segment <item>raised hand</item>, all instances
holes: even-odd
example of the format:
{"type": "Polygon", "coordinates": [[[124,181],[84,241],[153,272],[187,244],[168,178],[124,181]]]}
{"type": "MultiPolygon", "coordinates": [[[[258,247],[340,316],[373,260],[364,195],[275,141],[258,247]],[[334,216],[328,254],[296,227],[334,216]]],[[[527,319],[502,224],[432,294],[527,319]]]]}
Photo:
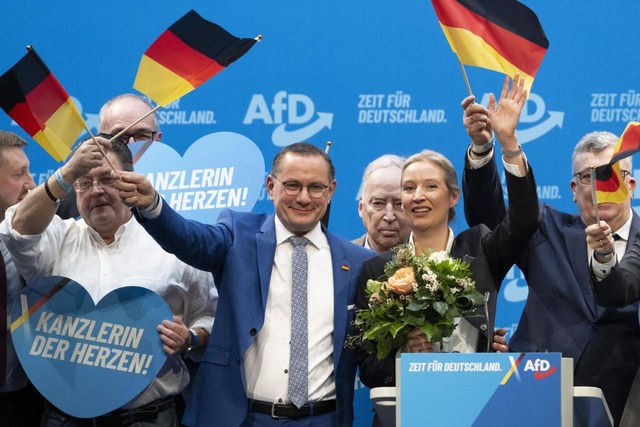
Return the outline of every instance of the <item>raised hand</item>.
{"type": "Polygon", "coordinates": [[[510,78],[506,75],[499,100],[496,106],[496,100],[494,94],[490,94],[488,113],[490,122],[499,139],[501,138],[507,140],[515,137],[515,130],[517,125],[523,108],[527,98],[527,92],[524,88],[524,78],[521,78],[519,74],[515,74],[511,88],[509,86],[510,78]]]}
{"type": "Polygon", "coordinates": [[[119,191],[120,197],[124,204],[130,207],[135,207],[143,209],[149,207],[154,203],[156,195],[156,191],[148,180],[142,175],[137,173],[121,171],[120,174],[121,180],[117,181],[115,186],[119,191]]]}

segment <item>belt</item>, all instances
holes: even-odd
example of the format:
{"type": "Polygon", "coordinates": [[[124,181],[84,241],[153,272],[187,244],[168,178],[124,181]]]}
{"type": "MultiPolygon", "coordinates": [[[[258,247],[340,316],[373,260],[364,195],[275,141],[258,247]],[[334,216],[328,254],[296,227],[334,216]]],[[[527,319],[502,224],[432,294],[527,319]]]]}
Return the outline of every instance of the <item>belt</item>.
{"type": "Polygon", "coordinates": [[[250,399],[250,407],[252,412],[260,413],[269,415],[273,418],[288,418],[292,419],[325,414],[325,413],[336,411],[336,399],[328,400],[311,403],[306,404],[299,408],[292,404],[279,404],[260,401],[250,399]]]}
{"type": "Polygon", "coordinates": [[[49,409],[59,413],[61,415],[82,425],[90,425],[94,427],[123,427],[140,422],[152,422],[156,420],[159,413],[174,406],[175,408],[174,395],[167,398],[155,401],[147,405],[137,408],[128,409],[115,411],[104,415],[92,418],[76,418],[64,413],[48,404],[49,409]]]}

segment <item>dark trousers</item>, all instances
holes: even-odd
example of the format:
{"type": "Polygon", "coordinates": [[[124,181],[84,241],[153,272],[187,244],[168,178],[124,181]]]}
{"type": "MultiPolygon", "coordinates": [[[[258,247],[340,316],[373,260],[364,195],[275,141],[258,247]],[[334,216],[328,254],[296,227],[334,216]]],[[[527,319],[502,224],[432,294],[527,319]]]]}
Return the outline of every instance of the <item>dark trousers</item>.
{"type": "Polygon", "coordinates": [[[0,393],[0,425],[4,427],[39,427],[42,414],[44,410],[44,399],[31,383],[21,390],[16,392],[0,393]]]}

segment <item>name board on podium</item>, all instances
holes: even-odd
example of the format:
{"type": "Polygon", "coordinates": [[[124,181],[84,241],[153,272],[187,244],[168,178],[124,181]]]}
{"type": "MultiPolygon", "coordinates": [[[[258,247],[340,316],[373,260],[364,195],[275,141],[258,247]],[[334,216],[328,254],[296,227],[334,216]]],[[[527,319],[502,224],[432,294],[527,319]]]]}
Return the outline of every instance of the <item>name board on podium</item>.
{"type": "Polygon", "coordinates": [[[403,353],[397,366],[397,381],[396,424],[405,427],[431,425],[464,426],[562,426],[571,425],[573,415],[572,398],[573,375],[570,358],[563,361],[560,353],[403,353]]]}

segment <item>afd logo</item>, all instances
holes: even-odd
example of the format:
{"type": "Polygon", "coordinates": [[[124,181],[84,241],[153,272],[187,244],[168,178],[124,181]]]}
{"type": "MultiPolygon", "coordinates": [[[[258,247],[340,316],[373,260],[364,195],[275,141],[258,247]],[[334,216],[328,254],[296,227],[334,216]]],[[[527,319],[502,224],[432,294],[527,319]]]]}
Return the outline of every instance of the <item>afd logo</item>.
{"type": "MultiPolygon", "coordinates": [[[[564,117],[564,112],[558,111],[547,111],[545,102],[543,98],[535,93],[531,93],[523,109],[520,119],[520,124],[534,124],[526,129],[518,129],[517,132],[518,141],[522,144],[528,143],[541,137],[556,127],[562,128],[564,117]]],[[[489,94],[485,93],[482,98],[481,104],[487,106],[489,99],[489,94]]]]}
{"type": "Polygon", "coordinates": [[[272,141],[275,146],[282,147],[290,145],[296,142],[306,141],[321,131],[325,128],[331,129],[333,118],[333,113],[320,112],[316,113],[314,104],[311,98],[303,94],[289,94],[285,91],[279,91],[274,95],[273,100],[268,103],[263,94],[254,94],[243,120],[243,124],[250,125],[257,120],[267,125],[277,125],[272,134],[272,141]]]}
{"type": "Polygon", "coordinates": [[[526,300],[529,292],[526,280],[523,273],[517,267],[513,266],[506,275],[503,281],[503,290],[504,288],[503,296],[506,301],[512,303],[518,303],[526,300]]]}
{"type": "Polygon", "coordinates": [[[524,367],[524,371],[530,371],[534,373],[534,379],[540,380],[548,377],[557,371],[557,369],[555,366],[551,366],[550,361],[538,358],[534,360],[527,360],[524,367]]]}

